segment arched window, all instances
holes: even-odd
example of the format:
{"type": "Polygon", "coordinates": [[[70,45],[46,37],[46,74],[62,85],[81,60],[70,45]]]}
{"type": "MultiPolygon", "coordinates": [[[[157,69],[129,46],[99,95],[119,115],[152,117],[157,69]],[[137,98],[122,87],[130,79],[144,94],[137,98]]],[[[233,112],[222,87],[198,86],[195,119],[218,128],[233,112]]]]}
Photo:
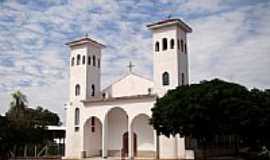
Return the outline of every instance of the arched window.
{"type": "Polygon", "coordinates": [[[95,95],[95,86],[96,85],[92,84],[91,88],[92,92],[91,90],[91,96],[94,97],[95,95]]]}
{"type": "Polygon", "coordinates": [[[187,53],[187,45],[185,43],[184,48],[186,55],[187,53]]]}
{"type": "Polygon", "coordinates": [[[181,41],[181,50],[183,53],[184,49],[184,43],[182,39],[181,41]]]}
{"type": "Polygon", "coordinates": [[[170,42],[170,48],[173,49],[174,49],[174,44],[175,46],[174,39],[171,39],[170,42]]]}
{"type": "Polygon", "coordinates": [[[93,58],[93,62],[92,60],[93,66],[96,66],[96,58],[94,54],[93,58]]]}
{"type": "Polygon", "coordinates": [[[177,48],[180,49],[180,42],[178,38],[177,43],[177,48]]]}
{"type": "Polygon", "coordinates": [[[168,72],[164,72],[162,75],[162,83],[165,87],[165,85],[169,85],[169,73],[168,72]]]}
{"type": "Polygon", "coordinates": [[[80,65],[80,60],[81,56],[79,55],[77,55],[77,65],[80,65]]]}
{"type": "Polygon", "coordinates": [[[163,38],[162,41],[163,45],[162,43],[163,47],[163,50],[167,50],[168,46],[167,48],[168,44],[167,43],[167,38],[163,38]]]}
{"type": "Polygon", "coordinates": [[[100,68],[100,59],[98,59],[98,68],[100,68]]]}
{"type": "Polygon", "coordinates": [[[74,66],[75,59],[76,58],[72,57],[71,64],[71,66],[74,66]]]}
{"type": "Polygon", "coordinates": [[[80,121],[80,112],[79,108],[76,108],[75,111],[75,122],[74,120],[75,124],[75,125],[79,125],[80,121]]]}
{"type": "Polygon", "coordinates": [[[88,56],[88,65],[91,65],[91,58],[92,57],[88,56]]]}
{"type": "Polygon", "coordinates": [[[184,73],[181,73],[182,86],[183,84],[184,86],[185,81],[185,77],[184,73]]]}
{"type": "Polygon", "coordinates": [[[83,56],[82,63],[83,64],[85,64],[86,58],[85,60],[85,56],[83,56]]]}
{"type": "Polygon", "coordinates": [[[80,94],[80,85],[78,83],[75,87],[75,96],[81,95],[80,94]]]}
{"type": "Polygon", "coordinates": [[[159,52],[159,42],[156,42],[155,45],[155,51],[158,52],[159,52]]]}

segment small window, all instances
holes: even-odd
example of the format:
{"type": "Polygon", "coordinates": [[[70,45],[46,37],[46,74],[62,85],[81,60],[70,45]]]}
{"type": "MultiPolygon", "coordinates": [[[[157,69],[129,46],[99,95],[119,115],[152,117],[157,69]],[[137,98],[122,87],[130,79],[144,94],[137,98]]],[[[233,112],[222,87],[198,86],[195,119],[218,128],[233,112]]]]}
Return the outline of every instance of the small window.
{"type": "Polygon", "coordinates": [[[168,46],[167,41],[166,37],[165,39],[164,37],[162,41],[163,45],[163,50],[167,50],[168,47],[166,46],[168,46]]]}
{"type": "Polygon", "coordinates": [[[169,73],[168,72],[164,72],[162,75],[162,83],[165,87],[165,85],[169,85],[169,73]]]}
{"type": "Polygon", "coordinates": [[[83,64],[85,64],[85,59],[86,61],[85,56],[83,56],[82,63],[83,64]]]}
{"type": "Polygon", "coordinates": [[[76,58],[72,57],[71,64],[71,66],[74,66],[75,59],[76,58]]]}
{"type": "Polygon", "coordinates": [[[93,116],[91,119],[91,125],[94,126],[95,124],[95,118],[93,116]]]}
{"type": "Polygon", "coordinates": [[[182,39],[181,41],[181,50],[183,53],[184,49],[184,43],[182,39]]]}
{"type": "Polygon", "coordinates": [[[93,56],[93,62],[92,60],[93,66],[96,66],[96,58],[97,57],[93,56]]]}
{"type": "Polygon", "coordinates": [[[95,132],[95,127],[93,125],[91,128],[92,133],[93,132],[95,132]]]}
{"type": "Polygon", "coordinates": [[[91,94],[92,97],[96,96],[95,95],[95,86],[96,85],[92,84],[91,89],[92,89],[91,94]]]}
{"type": "Polygon", "coordinates": [[[80,85],[78,83],[75,87],[75,96],[81,95],[80,94],[80,85]]]}
{"type": "Polygon", "coordinates": [[[81,57],[80,55],[77,55],[77,65],[80,65],[80,61],[81,57]]]}
{"type": "Polygon", "coordinates": [[[75,132],[78,132],[79,131],[79,127],[77,125],[75,128],[75,132]]]}
{"type": "Polygon", "coordinates": [[[91,65],[91,58],[92,57],[88,56],[88,65],[91,65]]]}
{"type": "Polygon", "coordinates": [[[79,125],[80,121],[80,112],[79,108],[76,108],[75,111],[75,125],[79,125]]]}
{"type": "Polygon", "coordinates": [[[100,59],[98,59],[97,63],[98,61],[98,68],[100,68],[100,59]]]}
{"type": "Polygon", "coordinates": [[[178,38],[177,43],[177,48],[180,49],[180,42],[178,38]]]}
{"type": "Polygon", "coordinates": [[[181,73],[182,86],[183,85],[185,84],[185,77],[184,73],[181,73]]]}
{"type": "Polygon", "coordinates": [[[187,45],[185,44],[184,46],[185,54],[187,54],[187,45]]]}
{"type": "Polygon", "coordinates": [[[159,42],[156,42],[155,45],[155,51],[158,52],[159,52],[159,42]]]}
{"type": "Polygon", "coordinates": [[[170,48],[173,49],[174,49],[174,44],[175,46],[174,41],[174,39],[171,39],[170,42],[170,48]]]}

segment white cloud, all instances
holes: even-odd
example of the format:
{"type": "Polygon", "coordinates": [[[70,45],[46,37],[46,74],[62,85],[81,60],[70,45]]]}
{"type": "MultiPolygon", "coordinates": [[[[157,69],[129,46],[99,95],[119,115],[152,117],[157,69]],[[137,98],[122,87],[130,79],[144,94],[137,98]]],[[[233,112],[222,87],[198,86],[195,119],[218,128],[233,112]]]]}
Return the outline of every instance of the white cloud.
{"type": "Polygon", "coordinates": [[[142,0],[134,1],[94,0],[72,0],[67,3],[59,3],[51,6],[43,10],[34,10],[30,7],[13,1],[6,1],[0,8],[0,59],[11,58],[15,66],[0,65],[0,113],[7,111],[10,92],[20,89],[29,97],[30,106],[41,105],[59,113],[64,119],[64,104],[68,99],[68,61],[69,51],[65,43],[78,38],[86,33],[108,46],[103,52],[102,67],[102,83],[103,87],[127,72],[127,66],[130,59],[136,65],[135,71],[148,77],[152,78],[152,52],[150,31],[146,29],[145,25],[156,20],[160,20],[172,12],[176,15],[184,15],[194,31],[189,37],[190,58],[190,78],[192,82],[218,77],[239,82],[250,87],[270,88],[270,75],[268,70],[270,63],[269,52],[270,48],[266,42],[270,42],[270,16],[269,3],[259,4],[252,6],[239,6],[234,9],[226,5],[220,0],[206,0],[170,1],[166,0],[156,1],[146,1],[142,0]],[[198,16],[192,17],[194,14],[198,16]]]}

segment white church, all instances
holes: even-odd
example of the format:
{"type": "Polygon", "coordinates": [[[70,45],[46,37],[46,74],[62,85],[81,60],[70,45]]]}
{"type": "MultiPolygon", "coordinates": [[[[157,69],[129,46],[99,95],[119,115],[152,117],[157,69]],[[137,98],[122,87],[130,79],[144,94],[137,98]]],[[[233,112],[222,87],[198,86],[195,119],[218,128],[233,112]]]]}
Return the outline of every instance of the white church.
{"type": "Polygon", "coordinates": [[[70,48],[70,97],[67,108],[66,141],[66,154],[64,158],[69,159],[98,158],[103,159],[169,159],[193,159],[194,151],[185,149],[185,140],[178,135],[174,137],[157,136],[156,132],[149,123],[149,119],[151,116],[151,109],[154,105],[157,97],[161,97],[169,90],[189,83],[188,57],[187,44],[187,33],[191,33],[192,29],[180,19],[167,19],[162,21],[147,25],[148,29],[152,32],[153,53],[148,53],[153,55],[153,81],[145,78],[130,71],[127,75],[116,81],[104,89],[101,89],[101,64],[102,50],[105,46],[98,42],[87,37],[67,43],[70,48]]]}

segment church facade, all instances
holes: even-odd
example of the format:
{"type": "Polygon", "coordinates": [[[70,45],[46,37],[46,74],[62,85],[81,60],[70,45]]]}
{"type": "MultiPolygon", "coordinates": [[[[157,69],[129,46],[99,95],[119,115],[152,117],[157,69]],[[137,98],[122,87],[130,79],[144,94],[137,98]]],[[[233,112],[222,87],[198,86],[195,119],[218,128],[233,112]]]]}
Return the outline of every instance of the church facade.
{"type": "Polygon", "coordinates": [[[153,107],[157,97],[163,96],[169,89],[173,89],[181,85],[186,85],[189,81],[188,64],[187,41],[186,35],[193,31],[189,26],[179,19],[167,19],[147,26],[152,33],[153,49],[153,81],[136,74],[131,71],[125,76],[113,83],[105,89],[101,89],[101,59],[102,55],[101,51],[105,46],[98,42],[87,37],[67,43],[70,48],[70,97],[66,112],[67,116],[66,128],[66,159],[76,159],[92,157],[111,158],[144,158],[177,159],[185,159],[192,158],[192,151],[185,149],[185,139],[178,136],[168,138],[164,136],[157,136],[156,132],[149,123],[149,119],[151,116],[151,108],[153,107]]]}

